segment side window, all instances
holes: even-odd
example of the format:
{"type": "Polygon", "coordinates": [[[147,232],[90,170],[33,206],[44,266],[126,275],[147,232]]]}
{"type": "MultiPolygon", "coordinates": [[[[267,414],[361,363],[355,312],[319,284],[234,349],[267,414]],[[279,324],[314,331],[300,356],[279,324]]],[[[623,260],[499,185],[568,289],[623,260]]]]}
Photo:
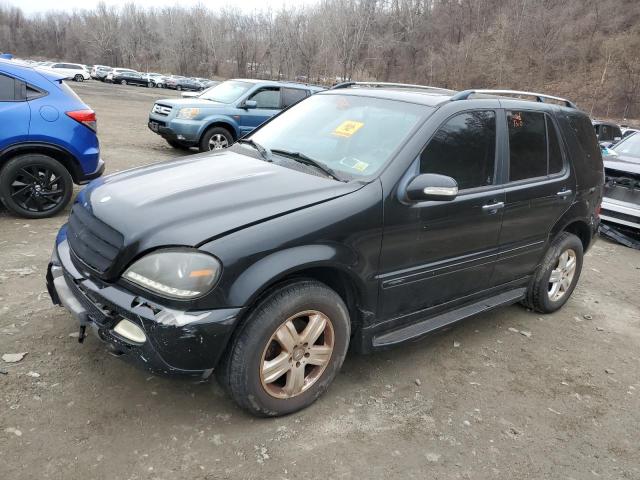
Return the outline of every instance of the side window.
{"type": "Polygon", "coordinates": [[[286,108],[297,103],[306,97],[308,93],[306,90],[301,89],[287,88],[282,88],[282,108],[286,108]]]}
{"type": "Polygon", "coordinates": [[[593,127],[589,118],[585,115],[577,112],[575,113],[571,112],[566,114],[566,116],[577,140],[577,142],[583,153],[588,159],[595,160],[601,155],[600,150],[593,127]]]}
{"type": "Polygon", "coordinates": [[[13,78],[0,74],[0,102],[5,101],[15,101],[15,81],[13,78]]]}
{"type": "Polygon", "coordinates": [[[615,127],[612,128],[613,132],[613,136],[612,134],[614,140],[617,138],[622,138],[622,133],[620,129],[621,128],[615,127]]]}
{"type": "Polygon", "coordinates": [[[420,173],[434,173],[449,176],[456,180],[461,190],[491,185],[494,181],[496,142],[496,117],[494,111],[488,110],[461,113],[453,117],[440,127],[422,153],[420,157],[420,173]]]}
{"type": "Polygon", "coordinates": [[[550,175],[561,172],[563,168],[563,160],[561,147],[556,129],[551,119],[546,115],[547,129],[547,133],[549,145],[548,156],[549,154],[548,165],[548,174],[550,175]]]}
{"type": "Polygon", "coordinates": [[[547,148],[545,115],[541,112],[519,111],[509,111],[507,115],[510,159],[509,168],[509,181],[515,181],[547,175],[547,148]]]}
{"type": "Polygon", "coordinates": [[[280,91],[279,87],[274,89],[263,89],[254,94],[250,99],[257,102],[256,108],[263,109],[280,109],[280,91]]]}

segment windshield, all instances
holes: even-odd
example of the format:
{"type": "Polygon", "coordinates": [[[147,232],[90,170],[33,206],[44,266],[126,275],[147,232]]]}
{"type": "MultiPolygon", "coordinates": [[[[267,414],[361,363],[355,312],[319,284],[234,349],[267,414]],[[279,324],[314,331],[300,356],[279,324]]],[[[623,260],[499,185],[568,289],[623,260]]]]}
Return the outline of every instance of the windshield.
{"type": "Polygon", "coordinates": [[[617,154],[626,156],[627,157],[632,157],[635,159],[634,163],[636,162],[640,163],[640,133],[636,133],[627,137],[612,148],[617,154]]]}
{"type": "Polygon", "coordinates": [[[252,83],[237,81],[225,81],[206,91],[201,94],[200,98],[222,103],[228,104],[232,103],[252,87],[252,83]]]}
{"type": "Polygon", "coordinates": [[[276,153],[280,151],[296,153],[314,160],[337,172],[344,173],[346,177],[367,177],[376,173],[387,163],[393,153],[422,118],[432,111],[430,107],[416,104],[376,98],[331,94],[319,94],[306,99],[272,120],[251,136],[251,139],[276,153]]]}

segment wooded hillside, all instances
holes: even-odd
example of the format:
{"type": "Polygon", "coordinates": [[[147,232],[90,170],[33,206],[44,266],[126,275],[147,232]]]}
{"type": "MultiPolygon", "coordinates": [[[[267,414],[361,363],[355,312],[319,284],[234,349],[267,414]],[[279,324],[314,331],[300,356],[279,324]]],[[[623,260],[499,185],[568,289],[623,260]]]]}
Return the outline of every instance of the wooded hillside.
{"type": "Polygon", "coordinates": [[[499,87],[533,90],[569,97],[594,116],[640,118],[640,0],[321,0],[316,6],[246,14],[232,9],[215,11],[204,7],[184,8],[143,9],[132,3],[119,10],[100,5],[94,9],[67,13],[47,13],[26,17],[19,8],[0,7],[0,50],[24,57],[132,67],[140,70],[214,77],[249,77],[299,79],[331,84],[340,78],[418,83],[460,89],[468,87],[499,87]]]}

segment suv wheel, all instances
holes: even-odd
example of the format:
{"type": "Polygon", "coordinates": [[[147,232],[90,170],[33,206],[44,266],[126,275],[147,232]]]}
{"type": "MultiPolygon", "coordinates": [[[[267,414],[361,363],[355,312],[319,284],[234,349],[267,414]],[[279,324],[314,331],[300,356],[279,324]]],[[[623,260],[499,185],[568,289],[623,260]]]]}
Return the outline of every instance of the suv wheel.
{"type": "Polygon", "coordinates": [[[235,337],[217,372],[218,378],[237,404],[258,416],[277,416],[292,413],[310,405],[327,389],[342,365],[348,348],[350,333],[349,315],[345,304],[337,293],[323,284],[315,281],[303,280],[278,288],[253,309],[235,337]]]}
{"type": "Polygon", "coordinates": [[[583,245],[578,237],[568,232],[562,232],[551,244],[542,263],[536,272],[527,292],[525,299],[522,303],[527,307],[541,313],[551,313],[562,307],[570,297],[578,281],[581,272],[583,260],[583,245]]]}
{"type": "Polygon", "coordinates": [[[179,84],[177,87],[176,85],[176,90],[179,91],[183,90],[182,89],[182,88],[179,84]]]}
{"type": "Polygon", "coordinates": [[[83,82],[84,80],[84,79],[83,75],[79,74],[76,74],[74,78],[75,81],[78,82],[83,82]]]}
{"type": "Polygon", "coordinates": [[[215,127],[206,131],[201,138],[199,146],[199,150],[203,152],[227,148],[233,144],[233,138],[230,132],[226,129],[222,127],[215,127]]]}
{"type": "Polygon", "coordinates": [[[148,82],[146,86],[148,87],[146,88],[153,88],[154,86],[155,85],[151,82],[148,82]]]}
{"type": "Polygon", "coordinates": [[[123,80],[119,83],[122,85],[127,85],[127,81],[125,80],[123,80]]]}
{"type": "Polygon", "coordinates": [[[52,158],[41,154],[26,154],[15,157],[7,163],[0,173],[0,199],[7,209],[17,215],[28,218],[43,218],[55,215],[65,207],[70,201],[73,189],[73,182],[71,176],[64,166],[52,158]]]}

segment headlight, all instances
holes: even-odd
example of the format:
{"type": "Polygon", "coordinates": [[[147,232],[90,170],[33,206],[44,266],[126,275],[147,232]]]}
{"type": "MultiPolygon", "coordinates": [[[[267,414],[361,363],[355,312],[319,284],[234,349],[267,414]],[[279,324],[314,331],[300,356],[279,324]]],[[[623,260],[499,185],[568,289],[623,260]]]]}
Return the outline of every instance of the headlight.
{"type": "Polygon", "coordinates": [[[196,117],[200,112],[200,108],[181,108],[177,114],[177,118],[182,119],[192,119],[196,117]]]}
{"type": "Polygon", "coordinates": [[[127,269],[122,277],[148,290],[163,296],[180,299],[187,299],[200,296],[212,289],[221,272],[221,264],[214,256],[194,250],[170,250],[155,251],[137,261],[127,269]]]}

